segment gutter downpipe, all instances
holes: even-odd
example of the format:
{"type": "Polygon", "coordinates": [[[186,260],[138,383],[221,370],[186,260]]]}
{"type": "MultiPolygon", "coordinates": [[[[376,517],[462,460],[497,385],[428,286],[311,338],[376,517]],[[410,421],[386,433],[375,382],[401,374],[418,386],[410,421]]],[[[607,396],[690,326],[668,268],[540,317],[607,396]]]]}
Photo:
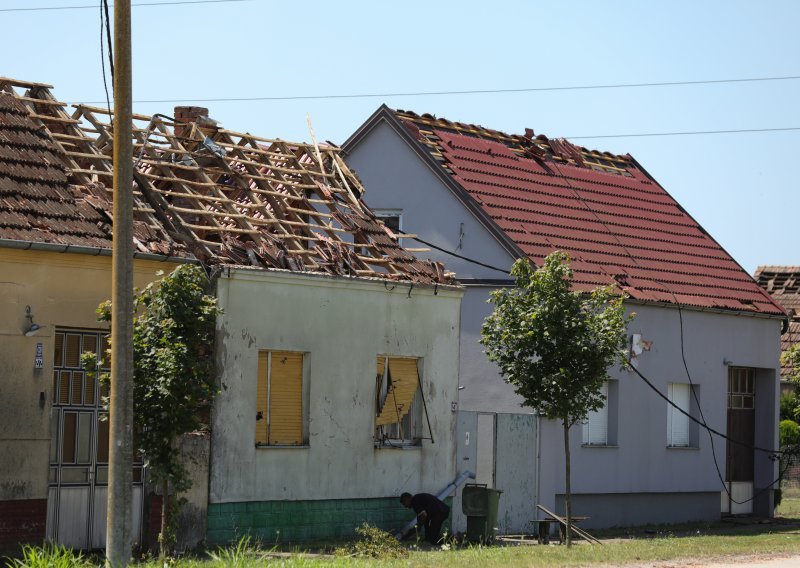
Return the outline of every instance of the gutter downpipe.
{"type": "MultiPolygon", "coordinates": [[[[446,498],[468,479],[476,479],[476,474],[468,470],[463,472],[450,484],[441,491],[437,496],[438,499],[443,500],[446,498]]],[[[406,536],[417,524],[417,519],[416,517],[412,520],[397,534],[397,540],[403,540],[406,536]]]]}

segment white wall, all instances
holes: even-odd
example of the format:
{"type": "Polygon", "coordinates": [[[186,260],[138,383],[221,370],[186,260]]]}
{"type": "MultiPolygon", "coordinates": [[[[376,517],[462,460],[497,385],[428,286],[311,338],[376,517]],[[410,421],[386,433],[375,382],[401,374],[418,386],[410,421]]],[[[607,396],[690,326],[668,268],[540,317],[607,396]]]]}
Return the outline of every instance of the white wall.
{"type": "Polygon", "coordinates": [[[218,364],[223,388],[215,403],[213,415],[210,502],[388,497],[407,491],[438,492],[455,478],[455,413],[451,405],[457,400],[459,345],[459,310],[462,290],[451,287],[410,287],[408,283],[386,284],[378,280],[353,279],[250,269],[235,269],[218,280],[219,302],[224,311],[218,322],[218,364]],[[285,449],[255,447],[255,417],[257,354],[260,349],[306,351],[309,389],[309,447],[285,449]],[[376,357],[381,353],[423,358],[423,390],[435,442],[424,440],[420,449],[374,449],[373,438],[376,357]]]}

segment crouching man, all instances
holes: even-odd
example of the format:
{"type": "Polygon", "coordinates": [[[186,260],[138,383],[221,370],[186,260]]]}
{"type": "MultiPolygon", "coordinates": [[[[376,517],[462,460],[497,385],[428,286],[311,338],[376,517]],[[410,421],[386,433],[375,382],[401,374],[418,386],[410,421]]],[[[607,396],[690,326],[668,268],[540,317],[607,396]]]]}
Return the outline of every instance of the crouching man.
{"type": "Polygon", "coordinates": [[[441,538],[441,529],[442,525],[447,518],[450,512],[450,508],[443,502],[431,494],[425,493],[420,493],[413,496],[408,492],[401,494],[400,501],[405,508],[412,508],[417,515],[417,526],[425,526],[425,536],[427,541],[434,545],[438,544],[441,538]]]}

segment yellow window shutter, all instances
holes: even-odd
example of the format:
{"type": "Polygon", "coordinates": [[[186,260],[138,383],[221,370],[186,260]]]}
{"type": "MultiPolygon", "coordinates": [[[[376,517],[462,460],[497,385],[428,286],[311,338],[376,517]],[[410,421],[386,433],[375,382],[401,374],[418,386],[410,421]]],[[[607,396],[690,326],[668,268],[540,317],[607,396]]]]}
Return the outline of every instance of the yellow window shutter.
{"type": "Polygon", "coordinates": [[[389,388],[383,407],[376,419],[376,427],[400,422],[409,411],[419,384],[417,359],[401,358],[389,358],[389,367],[392,383],[389,388]]]}
{"type": "Polygon", "coordinates": [[[386,357],[380,356],[377,359],[377,376],[383,376],[384,374],[386,357]]]}
{"type": "Polygon", "coordinates": [[[269,351],[258,351],[257,381],[255,435],[256,444],[267,444],[267,413],[268,379],[268,367],[269,351]]]}
{"type": "Polygon", "coordinates": [[[269,388],[268,441],[270,445],[301,445],[303,441],[302,398],[302,386],[303,354],[295,352],[272,352],[271,357],[270,380],[269,388]]]}

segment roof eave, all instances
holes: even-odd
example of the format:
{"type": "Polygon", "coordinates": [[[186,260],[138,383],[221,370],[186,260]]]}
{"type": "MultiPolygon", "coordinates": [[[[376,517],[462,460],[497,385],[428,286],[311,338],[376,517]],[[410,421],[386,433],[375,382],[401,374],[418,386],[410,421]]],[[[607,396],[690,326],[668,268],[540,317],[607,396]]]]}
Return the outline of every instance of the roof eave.
{"type": "Polygon", "coordinates": [[[755,278],[746,270],[742,266],[713,236],[705,230],[701,224],[670,194],[668,190],[661,185],[632,155],[628,154],[632,163],[646,176],[655,184],[663,190],[680,208],[706,235],[715,244],[739,267],[741,271],[747,275],[761,294],[767,300],[782,313],[782,317],[788,319],[788,315],[783,307],[779,304],[760,286],[755,278]]]}

